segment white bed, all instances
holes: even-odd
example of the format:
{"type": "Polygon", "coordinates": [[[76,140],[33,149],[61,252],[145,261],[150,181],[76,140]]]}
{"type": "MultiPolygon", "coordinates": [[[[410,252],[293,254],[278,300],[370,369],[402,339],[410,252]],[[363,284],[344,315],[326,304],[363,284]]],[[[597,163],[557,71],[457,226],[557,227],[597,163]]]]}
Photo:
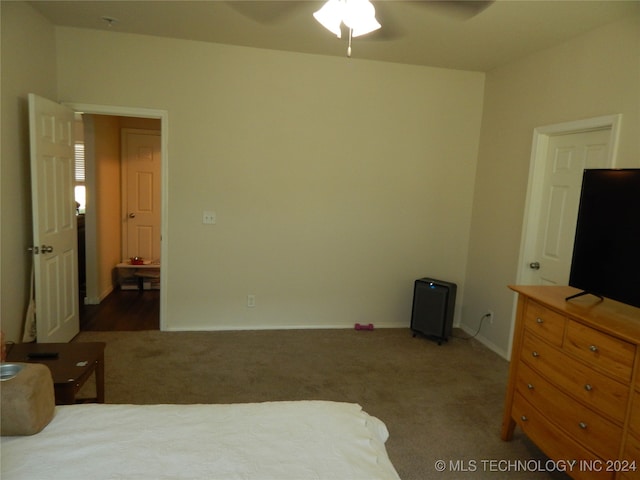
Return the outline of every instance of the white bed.
{"type": "Polygon", "coordinates": [[[321,401],[296,401],[219,405],[131,405],[89,404],[56,407],[54,419],[39,433],[31,436],[2,437],[0,477],[4,480],[72,479],[91,480],[239,479],[246,480],[329,479],[352,480],[399,479],[384,447],[389,434],[383,422],[365,412],[357,404],[321,401]]]}

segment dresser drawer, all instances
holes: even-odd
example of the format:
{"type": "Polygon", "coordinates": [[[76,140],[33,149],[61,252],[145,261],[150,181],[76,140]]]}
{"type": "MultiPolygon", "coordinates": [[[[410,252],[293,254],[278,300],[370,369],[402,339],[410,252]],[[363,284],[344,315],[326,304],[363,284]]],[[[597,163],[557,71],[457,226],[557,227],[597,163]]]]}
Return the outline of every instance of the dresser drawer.
{"type": "Polygon", "coordinates": [[[630,382],[635,352],[635,346],[632,344],[593,329],[570,319],[567,324],[566,338],[563,346],[566,351],[571,353],[601,371],[616,377],[625,382],[630,382]]]}
{"type": "Polygon", "coordinates": [[[525,327],[537,335],[558,346],[562,344],[566,320],[564,316],[546,308],[536,302],[529,300],[526,306],[524,316],[524,321],[525,327]]]}
{"type": "MultiPolygon", "coordinates": [[[[522,430],[535,444],[539,446],[546,455],[557,461],[582,461],[588,464],[596,463],[602,460],[566,435],[552,424],[521,395],[516,392],[513,403],[513,417],[522,430]]],[[[576,468],[570,473],[573,478],[581,480],[609,480],[613,479],[613,473],[604,471],[591,471],[586,469],[582,470],[576,468]]]]}
{"type": "Polygon", "coordinates": [[[623,423],[628,402],[630,387],[609,377],[597,372],[580,362],[569,357],[564,353],[529,334],[525,332],[522,351],[522,360],[536,370],[553,383],[583,402],[588,406],[596,409],[618,422],[623,423]]]}
{"type": "Polygon", "coordinates": [[[618,458],[622,434],[622,428],[605,419],[601,415],[578,402],[562,392],[522,362],[518,369],[516,391],[531,404],[552,423],[556,425],[567,433],[584,446],[603,458],[608,459],[618,458]]]}

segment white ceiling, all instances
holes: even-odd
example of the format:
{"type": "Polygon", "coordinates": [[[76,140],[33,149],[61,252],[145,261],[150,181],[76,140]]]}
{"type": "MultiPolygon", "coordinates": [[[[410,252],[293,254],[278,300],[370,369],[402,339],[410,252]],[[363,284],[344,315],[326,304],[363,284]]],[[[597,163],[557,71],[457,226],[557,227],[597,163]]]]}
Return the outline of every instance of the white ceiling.
{"type": "MultiPolygon", "coordinates": [[[[470,17],[463,2],[448,1],[444,2],[389,0],[373,0],[382,29],[365,36],[353,39],[353,58],[358,58],[468,70],[486,71],[533,52],[557,44],[582,33],[625,16],[640,13],[640,0],[579,0],[563,1],[497,0],[476,15],[470,17]]],[[[28,2],[55,25],[124,32],[325,55],[346,56],[347,38],[338,39],[316,22],[312,15],[324,2],[314,0],[264,1],[157,1],[151,0],[101,1],[49,1],[28,2]],[[103,19],[104,15],[118,20],[110,28],[103,19]]]]}

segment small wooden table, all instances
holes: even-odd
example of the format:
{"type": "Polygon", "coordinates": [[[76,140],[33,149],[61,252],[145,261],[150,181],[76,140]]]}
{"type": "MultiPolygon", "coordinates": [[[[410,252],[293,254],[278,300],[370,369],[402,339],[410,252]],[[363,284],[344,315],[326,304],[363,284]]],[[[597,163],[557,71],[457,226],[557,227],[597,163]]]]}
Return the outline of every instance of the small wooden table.
{"type": "Polygon", "coordinates": [[[152,279],[156,280],[160,278],[160,262],[155,262],[140,264],[133,264],[129,262],[123,262],[116,265],[116,269],[118,273],[118,279],[121,289],[125,289],[122,276],[122,272],[131,272],[137,279],[138,290],[144,290],[144,279],[152,279]]]}
{"type": "Polygon", "coordinates": [[[14,362],[40,363],[46,365],[51,371],[54,384],[56,405],[64,405],[87,401],[91,401],[104,404],[104,356],[105,342],[74,342],[72,343],[25,343],[13,345],[7,355],[7,362],[14,362]],[[96,397],[89,399],[76,399],[76,394],[92,374],[95,374],[96,392],[96,397]],[[58,358],[37,358],[29,357],[30,353],[54,352],[58,354],[58,358]]]}

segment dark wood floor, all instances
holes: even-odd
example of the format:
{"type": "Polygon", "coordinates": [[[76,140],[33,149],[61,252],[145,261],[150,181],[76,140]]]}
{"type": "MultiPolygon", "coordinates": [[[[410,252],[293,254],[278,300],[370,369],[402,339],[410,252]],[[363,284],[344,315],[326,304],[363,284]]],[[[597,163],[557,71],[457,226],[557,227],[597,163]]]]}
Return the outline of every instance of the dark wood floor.
{"type": "Polygon", "coordinates": [[[80,327],[82,331],[126,331],[159,330],[159,308],[160,290],[149,290],[141,291],[116,289],[98,305],[80,305],[80,327]]]}

